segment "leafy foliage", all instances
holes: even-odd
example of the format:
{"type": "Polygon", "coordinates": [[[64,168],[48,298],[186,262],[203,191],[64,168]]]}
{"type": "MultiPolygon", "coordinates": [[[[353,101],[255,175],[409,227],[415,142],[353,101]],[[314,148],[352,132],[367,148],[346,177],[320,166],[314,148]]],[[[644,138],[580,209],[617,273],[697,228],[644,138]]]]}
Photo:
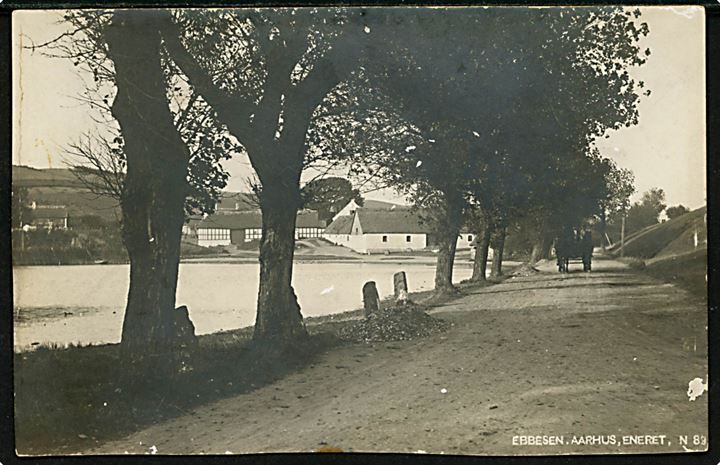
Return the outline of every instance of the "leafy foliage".
{"type": "MultiPolygon", "coordinates": [[[[114,85],[114,65],[108,57],[108,50],[104,35],[107,27],[111,22],[112,12],[107,10],[68,10],[63,16],[63,21],[69,25],[68,31],[48,43],[33,46],[52,56],[71,58],[76,66],[92,74],[93,82],[88,83],[81,100],[91,105],[100,116],[101,133],[87,133],[77,141],[70,144],[66,150],[75,174],[94,193],[120,199],[122,195],[126,163],[123,137],[112,115],[110,106],[116,91],[114,85]]],[[[227,132],[210,107],[188,87],[187,80],[172,61],[164,54],[163,61],[168,97],[168,104],[175,115],[176,126],[190,152],[187,180],[186,214],[191,215],[212,212],[221,190],[227,185],[228,174],[221,165],[221,161],[243,152],[243,148],[227,132]]]]}
{"type": "Polygon", "coordinates": [[[653,188],[644,193],[640,201],[633,204],[628,211],[626,223],[626,231],[627,233],[636,231],[659,222],[659,216],[666,207],[665,200],[665,194],[662,188],[653,188]]]}
{"type": "Polygon", "coordinates": [[[669,207],[664,211],[669,219],[673,219],[681,216],[689,212],[690,210],[686,207],[680,204],[680,205],[669,207]]]}
{"type": "Polygon", "coordinates": [[[346,179],[335,177],[327,177],[311,181],[304,185],[301,193],[303,198],[303,204],[305,208],[318,211],[320,220],[329,220],[348,203],[353,200],[362,206],[362,198],[359,191],[353,188],[352,183],[346,179]]]}

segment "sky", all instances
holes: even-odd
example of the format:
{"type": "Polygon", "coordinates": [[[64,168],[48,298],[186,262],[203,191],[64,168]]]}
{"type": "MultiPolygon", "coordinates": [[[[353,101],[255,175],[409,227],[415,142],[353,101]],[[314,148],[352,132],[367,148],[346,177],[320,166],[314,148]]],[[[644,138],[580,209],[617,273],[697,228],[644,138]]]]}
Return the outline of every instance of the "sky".
{"type": "MultiPolygon", "coordinates": [[[[645,65],[629,70],[633,77],[644,82],[651,91],[650,97],[643,97],[639,105],[639,125],[611,132],[609,137],[596,142],[603,155],[615,160],[619,166],[633,170],[635,177],[636,193],[633,200],[652,187],[659,187],[665,190],[668,205],[682,204],[690,208],[698,208],[706,203],[705,90],[705,51],[704,10],[699,7],[643,7],[641,19],[649,24],[650,33],[640,44],[642,48],[650,48],[652,54],[645,65]]],[[[83,133],[94,130],[98,115],[85,103],[78,100],[88,76],[75,68],[69,60],[49,57],[26,47],[34,43],[40,43],[54,38],[65,30],[56,11],[36,11],[13,12],[13,163],[41,168],[66,166],[65,148],[80,138],[83,133]]],[[[248,190],[245,181],[253,174],[248,160],[242,156],[224,163],[231,176],[227,191],[248,190]]],[[[366,197],[382,200],[399,200],[398,196],[387,190],[370,193],[366,197]]]]}

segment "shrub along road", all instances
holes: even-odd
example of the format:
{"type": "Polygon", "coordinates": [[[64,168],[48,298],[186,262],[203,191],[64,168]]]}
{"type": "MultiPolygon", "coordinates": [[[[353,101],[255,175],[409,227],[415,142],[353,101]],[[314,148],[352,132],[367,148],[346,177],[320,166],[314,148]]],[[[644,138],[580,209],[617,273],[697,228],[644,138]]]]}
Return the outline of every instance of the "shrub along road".
{"type": "Polygon", "coordinates": [[[429,313],[453,323],[448,331],[415,341],[346,345],[325,353],[313,365],[257,390],[197,408],[186,415],[151,426],[124,439],[103,444],[92,453],[151,453],[161,454],[335,450],[417,452],[459,454],[546,454],[624,452],[668,452],[702,448],[702,436],[707,436],[707,392],[691,402],[687,394],[689,381],[707,377],[707,312],[702,300],[675,286],[654,280],[613,260],[597,260],[592,273],[582,273],[581,265],[573,264],[568,275],[557,274],[552,263],[541,264],[540,273],[509,279],[497,285],[465,290],[466,295],[429,313]],[[688,436],[688,443],[681,446],[678,436],[688,436]],[[539,441],[547,445],[519,445],[539,441]]]}

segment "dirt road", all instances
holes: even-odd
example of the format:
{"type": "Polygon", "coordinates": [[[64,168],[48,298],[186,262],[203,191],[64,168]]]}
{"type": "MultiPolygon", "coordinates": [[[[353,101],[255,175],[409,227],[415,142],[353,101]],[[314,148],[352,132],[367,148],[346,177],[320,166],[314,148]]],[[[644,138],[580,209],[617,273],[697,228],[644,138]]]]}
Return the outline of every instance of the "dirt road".
{"type": "Polygon", "coordinates": [[[687,392],[690,380],[707,377],[707,322],[705,305],[680,289],[631,271],[619,262],[598,260],[592,273],[573,272],[564,276],[553,271],[552,264],[544,264],[539,274],[509,279],[500,284],[479,289],[430,313],[454,323],[449,331],[423,340],[342,347],[323,355],[316,364],[261,389],[199,408],[182,417],[158,424],[120,441],[105,444],[94,453],[145,453],[156,450],[158,454],[237,453],[280,451],[311,451],[330,447],[350,451],[382,451],[463,454],[546,454],[624,452],[666,452],[705,448],[701,443],[707,435],[707,393],[690,402],[687,392]],[[688,444],[680,444],[680,436],[687,436],[688,444]],[[546,445],[520,445],[538,441],[546,445]]]}

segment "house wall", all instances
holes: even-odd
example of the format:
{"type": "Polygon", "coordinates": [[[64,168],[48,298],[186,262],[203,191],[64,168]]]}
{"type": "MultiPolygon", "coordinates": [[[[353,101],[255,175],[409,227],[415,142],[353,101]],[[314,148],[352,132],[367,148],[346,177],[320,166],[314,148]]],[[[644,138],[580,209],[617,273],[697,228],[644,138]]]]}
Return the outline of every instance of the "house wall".
{"type": "Polygon", "coordinates": [[[346,236],[348,239],[343,245],[351,249],[361,253],[366,253],[367,249],[366,242],[364,236],[360,235],[352,235],[346,236]]]}
{"type": "MultiPolygon", "coordinates": [[[[200,228],[197,230],[198,236],[197,244],[204,247],[209,247],[221,245],[226,245],[237,244],[261,239],[262,228],[235,229],[205,228],[200,228]]],[[[295,238],[298,239],[314,237],[323,237],[323,228],[296,228],[295,233],[295,238]]]]}
{"type": "MultiPolygon", "coordinates": [[[[365,234],[361,235],[331,234],[325,234],[322,236],[332,243],[336,245],[344,246],[361,253],[382,253],[386,251],[392,251],[419,250],[428,247],[426,234],[398,234],[365,234]],[[411,242],[406,242],[406,236],[411,236],[411,242]],[[382,241],[382,236],[387,236],[387,242],[382,241]]],[[[472,249],[472,243],[475,238],[473,234],[463,233],[458,237],[457,244],[457,249],[472,249]]]]}
{"type": "Polygon", "coordinates": [[[231,232],[229,229],[211,228],[198,228],[198,236],[197,245],[204,247],[222,246],[231,244],[231,232]]]}
{"type": "Polygon", "coordinates": [[[426,234],[422,233],[389,233],[387,234],[364,234],[366,248],[368,253],[390,251],[418,250],[426,248],[426,234]],[[386,237],[386,241],[382,240],[386,237]]]}
{"type": "Polygon", "coordinates": [[[234,244],[240,244],[244,242],[245,240],[245,230],[243,229],[234,229],[232,230],[231,231],[231,243],[234,244]]]}
{"type": "Polygon", "coordinates": [[[297,227],[295,230],[295,239],[316,238],[323,237],[324,228],[314,227],[297,227]]]}
{"type": "Polygon", "coordinates": [[[386,234],[374,234],[350,235],[348,241],[344,245],[360,253],[383,253],[387,251],[396,252],[411,250],[418,250],[426,248],[426,234],[408,233],[390,233],[386,234]],[[409,235],[410,241],[406,241],[409,235]],[[382,238],[386,238],[385,242],[382,238]]]}
{"type": "Polygon", "coordinates": [[[476,239],[476,235],[472,233],[461,233],[458,237],[456,247],[458,249],[465,249],[472,248],[473,244],[471,243],[476,239]]]}
{"type": "Polygon", "coordinates": [[[354,213],[350,234],[353,235],[361,235],[363,234],[363,230],[360,221],[359,215],[355,214],[354,213]]]}
{"type": "Polygon", "coordinates": [[[347,244],[350,240],[350,234],[331,234],[323,233],[322,237],[334,244],[342,246],[347,246],[347,244]]]}
{"type": "Polygon", "coordinates": [[[204,247],[208,247],[223,246],[230,245],[231,243],[230,239],[220,240],[204,240],[198,239],[197,245],[204,247]]]}

